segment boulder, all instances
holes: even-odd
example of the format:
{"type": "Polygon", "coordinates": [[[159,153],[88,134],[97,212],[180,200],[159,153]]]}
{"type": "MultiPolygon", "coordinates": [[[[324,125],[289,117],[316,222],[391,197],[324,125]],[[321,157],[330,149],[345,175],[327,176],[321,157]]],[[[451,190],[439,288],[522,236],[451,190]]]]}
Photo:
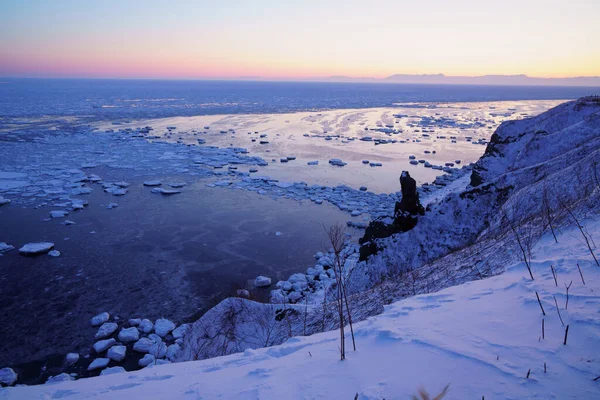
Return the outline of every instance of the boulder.
{"type": "Polygon", "coordinates": [[[118,325],[115,323],[109,322],[105,322],[107,323],[102,324],[95,335],[95,339],[102,339],[111,336],[118,329],[118,325]]]}
{"type": "Polygon", "coordinates": [[[65,363],[68,365],[72,365],[78,362],[78,361],[80,357],[78,353],[68,353],[65,358],[65,363]]]}
{"type": "Polygon", "coordinates": [[[145,354],[138,362],[138,365],[141,367],[145,367],[155,362],[155,358],[153,355],[149,354],[145,354]]]}
{"type": "Polygon", "coordinates": [[[139,326],[141,322],[141,320],[140,318],[136,318],[134,319],[129,319],[129,321],[128,321],[131,326],[139,326]]]}
{"type": "Polygon", "coordinates": [[[295,292],[291,292],[288,296],[288,299],[289,301],[294,303],[298,301],[302,298],[302,296],[301,292],[293,291],[295,292]]]}
{"type": "Polygon", "coordinates": [[[126,347],[122,345],[117,345],[119,346],[114,346],[109,349],[107,353],[107,357],[112,360],[118,362],[122,361],[125,357],[126,355],[126,347]]]}
{"type": "Polygon", "coordinates": [[[148,353],[148,352],[150,348],[154,343],[154,341],[149,338],[143,337],[136,342],[133,347],[133,350],[139,352],[144,353],[148,353]]]}
{"type": "Polygon", "coordinates": [[[17,380],[18,376],[16,372],[12,369],[7,367],[8,368],[4,368],[0,369],[0,382],[4,385],[10,386],[14,384],[17,380]]]}
{"type": "Polygon", "coordinates": [[[151,321],[147,319],[143,319],[138,326],[138,329],[142,332],[146,334],[148,334],[153,331],[154,325],[151,321]]]}
{"type": "Polygon", "coordinates": [[[173,344],[169,346],[168,345],[166,352],[166,356],[169,360],[174,361],[177,356],[181,350],[181,347],[177,344],[173,344]]]}
{"type": "Polygon", "coordinates": [[[162,337],[154,333],[149,335],[148,334],[148,338],[154,342],[154,343],[158,343],[162,342],[162,337]]]}
{"type": "Polygon", "coordinates": [[[110,359],[106,358],[98,358],[94,360],[93,360],[91,364],[88,366],[87,370],[90,371],[98,369],[103,369],[107,367],[110,361],[110,359]]]}
{"type": "Polygon", "coordinates": [[[187,333],[190,328],[189,324],[182,324],[182,325],[178,327],[172,331],[172,336],[173,334],[174,339],[179,339],[184,337],[187,333]]]}
{"type": "Polygon", "coordinates": [[[174,329],[176,325],[171,321],[167,319],[162,318],[157,320],[156,320],[154,325],[154,329],[157,335],[164,337],[168,334],[174,329]]]}
{"type": "Polygon", "coordinates": [[[124,328],[119,332],[118,337],[119,341],[124,342],[124,343],[137,341],[139,338],[139,333],[138,329],[134,327],[129,327],[131,328],[124,328]]]}
{"type": "Polygon", "coordinates": [[[52,257],[58,257],[62,254],[57,250],[52,250],[48,252],[48,255],[52,257]]]}
{"type": "Polygon", "coordinates": [[[162,342],[154,343],[150,346],[148,353],[152,355],[157,359],[165,357],[167,349],[167,347],[165,343],[161,341],[162,342]]]}
{"type": "Polygon", "coordinates": [[[113,338],[109,338],[111,339],[100,340],[96,342],[93,346],[93,347],[96,352],[96,353],[100,353],[108,349],[114,345],[115,343],[116,345],[116,340],[113,338]]]}
{"type": "Polygon", "coordinates": [[[101,325],[109,320],[110,315],[106,312],[104,312],[102,313],[97,315],[92,318],[91,321],[92,326],[97,326],[101,325]]]}
{"type": "Polygon", "coordinates": [[[254,285],[257,287],[267,287],[271,285],[271,278],[263,276],[257,276],[254,281],[254,285]]]}
{"type": "Polygon", "coordinates": [[[273,290],[271,291],[270,300],[271,303],[278,304],[285,303],[286,299],[286,298],[281,289],[276,289],[278,290],[273,290]]]}

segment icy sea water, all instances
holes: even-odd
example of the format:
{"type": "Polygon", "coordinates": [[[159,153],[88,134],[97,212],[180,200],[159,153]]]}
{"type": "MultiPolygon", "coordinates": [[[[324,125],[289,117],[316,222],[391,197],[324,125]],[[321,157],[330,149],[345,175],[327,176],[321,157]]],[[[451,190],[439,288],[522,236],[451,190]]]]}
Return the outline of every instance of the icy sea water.
{"type": "Polygon", "coordinates": [[[17,248],[0,256],[0,314],[6,326],[0,332],[0,367],[26,363],[22,368],[33,384],[46,358],[60,359],[68,351],[90,354],[94,331],[88,318],[104,310],[123,319],[168,317],[179,323],[207,308],[210,304],[262,273],[277,281],[314,264],[313,253],[327,248],[323,226],[349,220],[368,222],[368,214],[350,217],[353,208],[364,207],[381,213],[393,208],[393,197],[378,198],[377,194],[397,191],[399,171],[408,168],[421,184],[443,172],[409,164],[409,153],[441,165],[460,157],[465,163],[476,160],[485,148],[485,142],[501,120],[539,113],[556,103],[555,99],[571,99],[590,92],[584,88],[562,88],[441,87],[417,85],[328,84],[317,83],[17,80],[0,79],[0,193],[12,203],[0,207],[0,240],[17,248]],[[331,187],[343,183],[356,190],[334,193],[333,202],[323,201],[319,189],[309,196],[285,182],[299,181],[331,187]],[[23,257],[15,250],[29,241],[53,241],[62,256],[23,257]],[[185,182],[180,194],[165,196],[153,193],[141,182],[155,179],[185,182]],[[257,172],[282,182],[252,181],[248,171],[256,165],[255,155],[269,163],[257,172]],[[106,131],[145,126],[153,126],[156,138],[106,131]],[[111,191],[120,180],[129,183],[125,197],[104,193],[102,183],[111,191]],[[358,139],[367,135],[396,142],[378,146],[358,139]],[[349,164],[343,168],[329,165],[327,159],[339,157],[349,164]],[[69,210],[65,218],[49,219],[50,210],[69,210]],[[361,162],[367,158],[383,162],[383,167],[371,167],[361,162]],[[69,209],[82,200],[88,203],[81,212],[69,209]],[[398,132],[393,134],[377,131],[391,124],[398,132]],[[269,145],[259,145],[259,134],[267,134],[269,145]],[[517,103],[478,103],[482,101],[513,100],[517,103]],[[250,154],[236,153],[233,147],[246,147],[250,154]],[[281,164],[280,157],[295,156],[296,160],[281,164]],[[316,169],[306,163],[317,158],[320,162],[316,169]],[[83,180],[97,174],[101,183],[83,180]],[[116,209],[105,209],[111,201],[120,204],[116,209]],[[468,141],[468,136],[484,140],[479,144],[468,141]],[[80,194],[81,188],[92,188],[92,194],[80,194]],[[206,124],[211,126],[210,133],[200,133],[206,124]],[[450,102],[447,108],[430,102],[450,102]],[[75,221],[76,225],[61,225],[67,219],[75,221]],[[450,133],[457,135],[457,143],[450,142],[450,133]],[[356,191],[363,184],[372,192],[356,191]],[[177,133],[169,133],[166,127],[174,125],[177,133]],[[204,137],[207,145],[199,145],[198,136],[204,137]],[[85,124],[102,129],[93,133],[85,124]],[[468,125],[462,132],[454,123],[468,125]],[[448,127],[441,117],[452,119],[448,127]]]}

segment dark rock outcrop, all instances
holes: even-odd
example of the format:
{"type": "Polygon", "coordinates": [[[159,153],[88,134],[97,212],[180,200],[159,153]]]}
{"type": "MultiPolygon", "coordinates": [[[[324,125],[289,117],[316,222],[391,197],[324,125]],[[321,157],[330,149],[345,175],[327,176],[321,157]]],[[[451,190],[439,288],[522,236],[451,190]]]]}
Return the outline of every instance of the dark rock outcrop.
{"type": "Polygon", "coordinates": [[[420,202],[416,182],[407,171],[403,171],[400,178],[402,196],[401,201],[396,203],[394,213],[393,221],[390,223],[382,219],[373,220],[366,229],[364,236],[358,241],[361,245],[360,254],[360,260],[365,260],[371,255],[377,253],[378,249],[375,239],[379,239],[388,237],[394,234],[408,231],[412,229],[416,226],[418,219],[417,215],[424,215],[425,210],[420,202]]]}

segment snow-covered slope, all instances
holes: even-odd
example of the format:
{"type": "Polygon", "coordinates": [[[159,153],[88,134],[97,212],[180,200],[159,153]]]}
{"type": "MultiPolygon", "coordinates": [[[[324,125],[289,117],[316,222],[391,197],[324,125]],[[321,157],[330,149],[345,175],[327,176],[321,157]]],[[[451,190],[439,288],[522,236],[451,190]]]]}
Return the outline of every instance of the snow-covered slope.
{"type": "MultiPolygon", "coordinates": [[[[355,325],[357,352],[348,351],[346,361],[339,361],[338,331],[289,339],[285,344],[207,360],[158,366],[139,371],[36,386],[0,389],[0,399],[43,399],[52,398],[85,399],[353,399],[358,392],[358,399],[403,399],[415,394],[420,385],[432,393],[440,392],[448,383],[451,389],[445,399],[553,399],[597,399],[600,391],[600,365],[600,268],[595,265],[576,228],[569,228],[558,235],[558,244],[549,233],[534,248],[532,265],[536,280],[531,280],[522,262],[507,266],[505,274],[398,301],[385,308],[384,313],[355,325]],[[565,331],[555,305],[554,295],[564,323],[570,328],[565,346],[565,331]],[[535,293],[540,296],[546,315],[542,315],[535,293]],[[558,283],[556,287],[550,266],[555,267],[558,283]],[[565,286],[570,284],[568,307],[565,286]],[[585,285],[578,271],[577,263],[581,268],[585,285]]],[[[592,238],[600,238],[600,218],[596,216],[584,224],[592,238]]]]}

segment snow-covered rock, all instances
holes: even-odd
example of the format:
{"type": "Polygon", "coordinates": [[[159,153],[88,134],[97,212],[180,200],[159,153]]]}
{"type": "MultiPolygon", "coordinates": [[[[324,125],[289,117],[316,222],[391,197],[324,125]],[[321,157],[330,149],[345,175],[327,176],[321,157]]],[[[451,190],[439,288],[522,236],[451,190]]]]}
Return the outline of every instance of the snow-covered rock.
{"type": "Polygon", "coordinates": [[[128,328],[124,328],[119,332],[118,337],[119,341],[120,341],[124,343],[137,341],[139,338],[139,332],[137,328],[135,327],[132,327],[128,328]]]}
{"type": "Polygon", "coordinates": [[[80,355],[77,353],[68,353],[65,358],[65,363],[68,365],[72,365],[78,362],[80,355]]]}
{"type": "Polygon", "coordinates": [[[155,358],[153,355],[149,354],[145,354],[138,362],[138,365],[141,367],[145,367],[155,362],[155,358]]]}
{"type": "Polygon", "coordinates": [[[29,243],[21,247],[19,250],[20,253],[26,255],[35,255],[45,253],[52,249],[54,247],[54,243],[48,242],[32,242],[34,243],[29,243]]]}
{"type": "Polygon", "coordinates": [[[254,281],[254,285],[257,287],[266,287],[271,285],[271,278],[263,276],[257,276],[254,281]]]}
{"type": "Polygon", "coordinates": [[[118,346],[113,346],[107,350],[107,357],[112,360],[118,362],[123,361],[121,360],[125,359],[126,353],[126,347],[122,345],[116,345],[118,346]]]}
{"type": "Polygon", "coordinates": [[[116,340],[113,338],[109,338],[111,339],[100,340],[96,342],[93,346],[94,350],[97,352],[95,353],[100,353],[108,349],[114,345],[116,344],[116,340]]]}
{"type": "Polygon", "coordinates": [[[150,349],[150,348],[155,342],[149,338],[146,337],[142,337],[135,343],[133,347],[134,351],[135,351],[143,353],[148,353],[150,349]]]}
{"type": "Polygon", "coordinates": [[[129,319],[128,323],[132,326],[136,326],[136,327],[140,325],[141,323],[141,319],[139,318],[135,318],[133,319],[129,319]]]}
{"type": "Polygon", "coordinates": [[[54,257],[58,257],[62,254],[57,250],[50,250],[48,253],[49,256],[54,257]]]}
{"type": "Polygon", "coordinates": [[[149,367],[146,368],[151,368],[157,366],[169,364],[171,364],[171,361],[162,359],[156,359],[155,362],[147,366],[149,367]]]}
{"type": "Polygon", "coordinates": [[[0,383],[4,385],[10,386],[12,385],[17,381],[18,377],[17,373],[12,369],[7,367],[0,369],[0,383]]]}
{"type": "Polygon", "coordinates": [[[165,337],[168,334],[174,329],[176,325],[171,321],[167,319],[162,318],[155,321],[154,328],[155,333],[161,337],[165,337]]]}
{"type": "Polygon", "coordinates": [[[95,339],[102,339],[112,335],[118,328],[118,324],[110,322],[106,322],[100,326],[96,334],[95,335],[95,339]]]}
{"type": "Polygon", "coordinates": [[[164,358],[166,354],[167,348],[166,344],[164,342],[160,341],[161,342],[153,342],[148,351],[149,354],[153,355],[156,359],[164,358]]]}
{"type": "Polygon", "coordinates": [[[47,379],[46,384],[50,384],[60,382],[69,381],[73,381],[75,377],[73,377],[67,373],[62,373],[60,374],[55,376],[51,376],[47,379]]]}
{"type": "Polygon", "coordinates": [[[113,366],[115,367],[110,367],[103,370],[100,374],[101,376],[114,374],[126,372],[126,371],[123,367],[119,366],[113,366]]]}
{"type": "Polygon", "coordinates": [[[104,312],[95,316],[91,319],[91,325],[93,326],[97,326],[101,325],[109,320],[110,316],[108,312],[104,312]]]}
{"type": "Polygon", "coordinates": [[[153,322],[148,319],[143,319],[140,323],[137,328],[142,332],[146,334],[148,334],[152,332],[154,328],[154,326],[153,322]]]}
{"type": "Polygon", "coordinates": [[[190,325],[188,324],[183,324],[181,325],[172,331],[173,338],[178,339],[183,338],[186,334],[190,328],[190,325]]]}
{"type": "Polygon", "coordinates": [[[87,369],[89,371],[106,368],[110,362],[110,359],[106,358],[96,358],[90,364],[87,369]]]}
{"type": "Polygon", "coordinates": [[[181,350],[180,346],[177,344],[172,344],[167,347],[166,352],[166,356],[169,360],[174,361],[179,354],[181,350]]]}

